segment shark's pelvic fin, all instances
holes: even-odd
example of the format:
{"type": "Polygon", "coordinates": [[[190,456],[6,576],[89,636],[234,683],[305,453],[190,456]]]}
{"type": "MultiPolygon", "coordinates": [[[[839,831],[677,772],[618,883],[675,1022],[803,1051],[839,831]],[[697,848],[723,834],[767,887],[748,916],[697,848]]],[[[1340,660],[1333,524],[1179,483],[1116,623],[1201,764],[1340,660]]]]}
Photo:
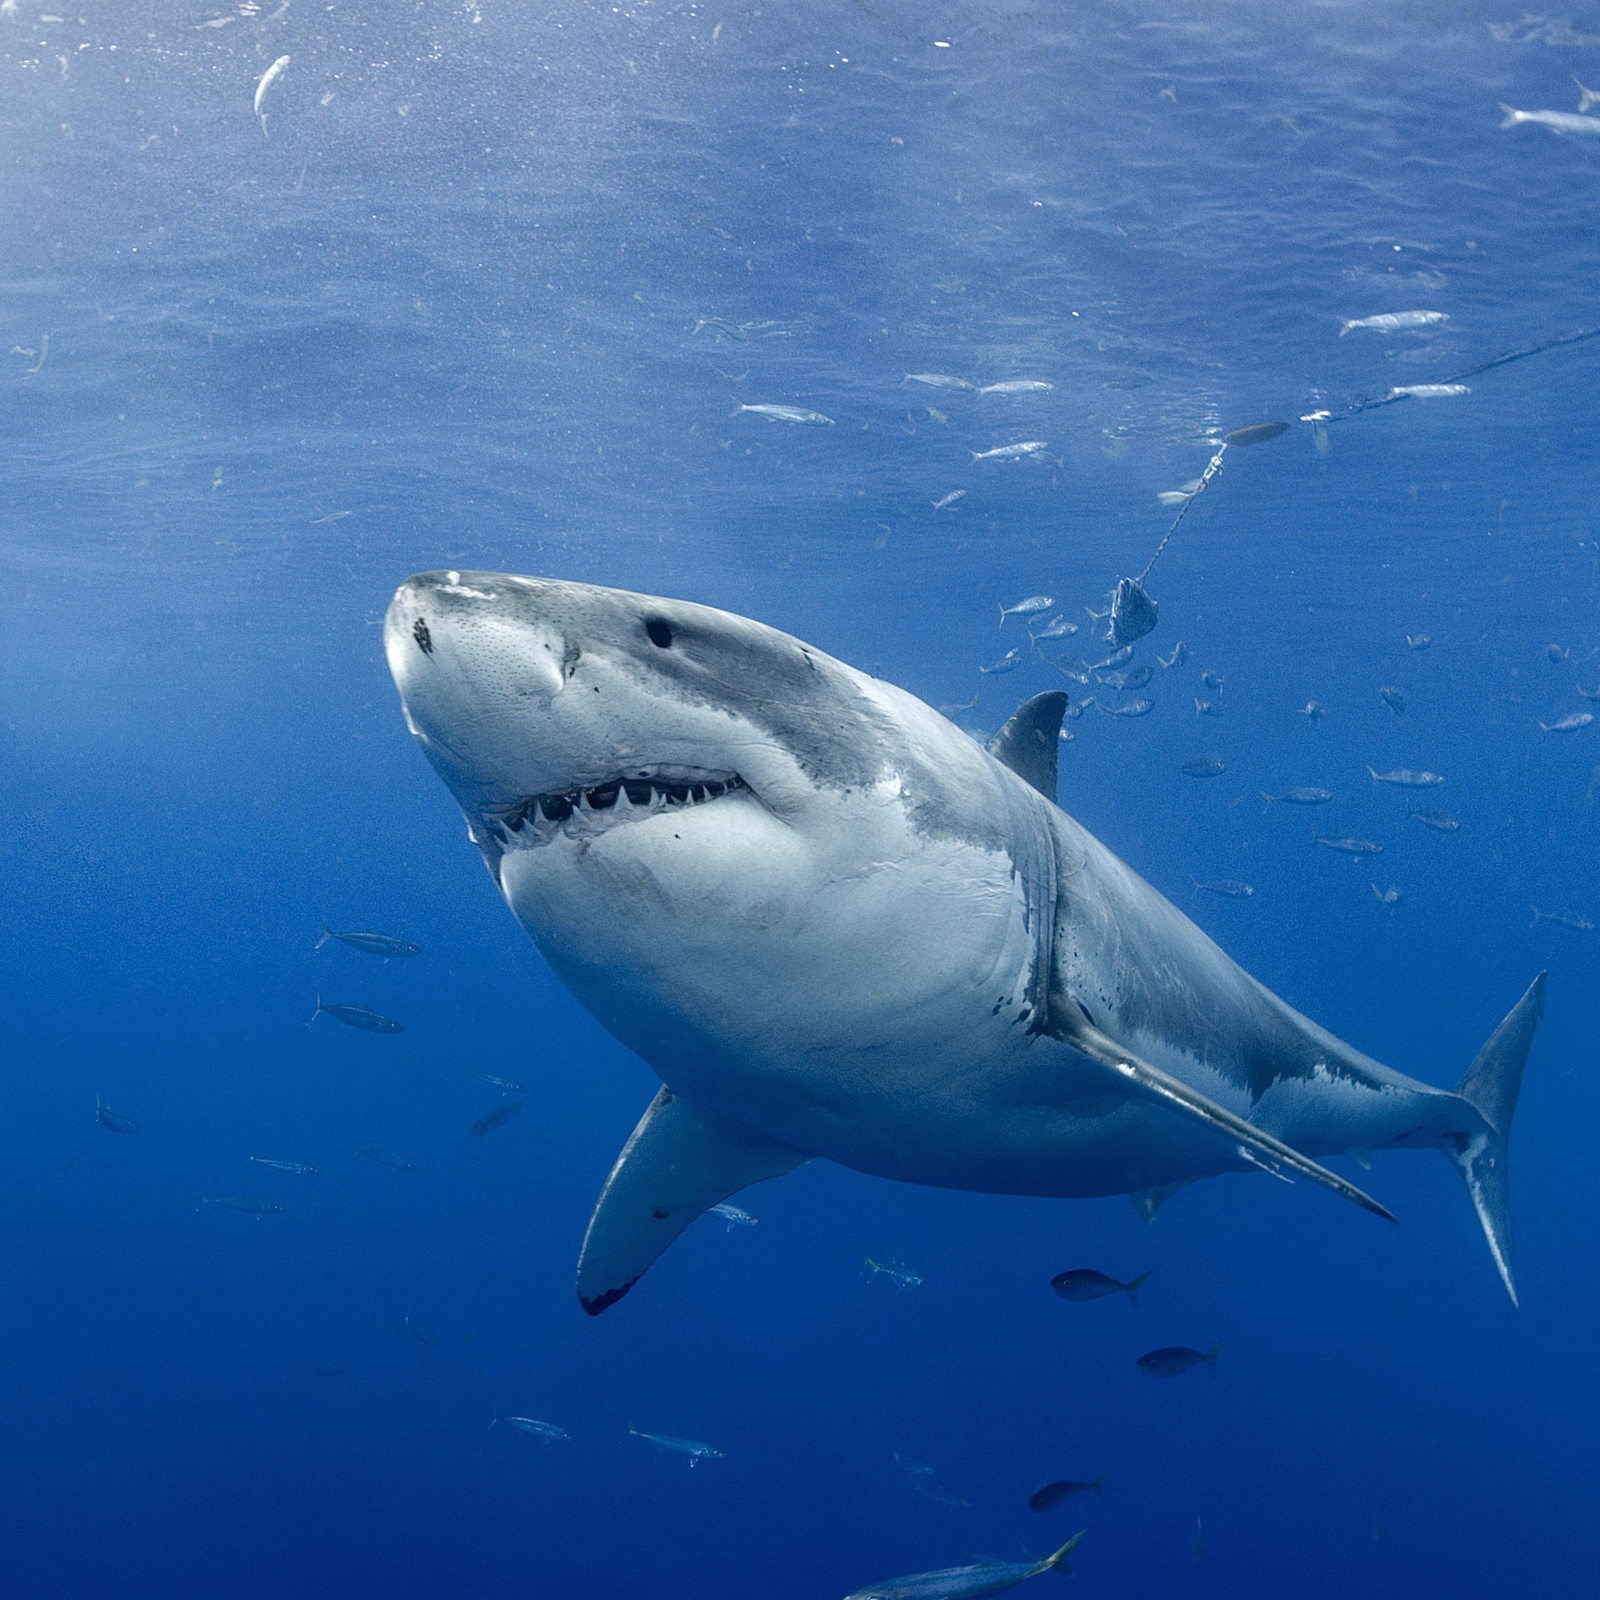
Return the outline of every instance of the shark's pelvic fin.
{"type": "Polygon", "coordinates": [[[750,1184],[791,1171],[809,1159],[805,1154],[736,1125],[706,1120],[681,1097],[665,1087],[656,1096],[620,1154],[596,1204],[584,1240],[577,1273],[578,1294],[585,1311],[595,1316],[623,1297],[643,1273],[697,1216],[750,1184]]]}
{"type": "Polygon", "coordinates": [[[1525,1063],[1535,1029],[1543,1013],[1546,975],[1541,972],[1485,1044],[1454,1092],[1477,1112],[1480,1126],[1447,1134],[1439,1141],[1465,1180],[1496,1265],[1514,1305],[1518,1303],[1512,1267],[1512,1230],[1508,1178],[1508,1139],[1525,1063]]]}
{"type": "Polygon", "coordinates": [[[1153,1222],[1167,1199],[1180,1190],[1188,1186],[1187,1182],[1176,1182],[1131,1192],[1130,1199],[1141,1220],[1147,1224],[1153,1222]]]}
{"type": "Polygon", "coordinates": [[[1284,1169],[1295,1172],[1392,1221],[1397,1220],[1391,1212],[1355,1186],[1178,1079],[1134,1055],[1083,1019],[1074,1024],[1068,1019],[1051,1032],[1113,1073],[1129,1092],[1169,1108],[1234,1143],[1238,1156],[1249,1164],[1284,1177],[1284,1169]]]}
{"type": "Polygon", "coordinates": [[[1067,693],[1047,690],[1023,703],[987,746],[989,753],[1053,803],[1057,799],[1058,759],[1060,732],[1068,701],[1067,693]]]}

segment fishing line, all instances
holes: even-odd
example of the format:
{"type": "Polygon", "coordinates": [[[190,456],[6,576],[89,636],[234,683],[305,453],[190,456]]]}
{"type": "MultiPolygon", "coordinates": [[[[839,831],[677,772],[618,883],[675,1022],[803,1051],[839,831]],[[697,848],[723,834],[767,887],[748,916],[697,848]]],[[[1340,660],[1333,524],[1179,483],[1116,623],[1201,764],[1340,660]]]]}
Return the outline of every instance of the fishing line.
{"type": "MultiPolygon", "coordinates": [[[[1157,560],[1161,557],[1194,501],[1221,472],[1229,446],[1241,448],[1275,438],[1288,431],[1289,423],[1266,422],[1241,427],[1225,434],[1193,489],[1186,492],[1182,505],[1142,571],[1134,578],[1121,577],[1112,593],[1106,641],[1119,648],[1141,638],[1156,627],[1158,606],[1142,587],[1157,560]]],[[[1298,420],[1319,427],[1373,410],[1456,386],[1471,377],[1560,348],[1572,346],[1600,337],[1600,326],[1547,339],[1536,345],[1508,352],[1465,369],[1434,384],[1396,388],[1381,396],[1362,397],[1340,411],[1319,410],[1301,416],[1298,420]]]]}
{"type": "MultiPolygon", "coordinates": [[[[1485,372],[1559,348],[1579,344],[1600,336],[1600,326],[1552,338],[1537,345],[1506,353],[1468,368],[1425,388],[1445,388],[1485,372]]],[[[1317,411],[1301,416],[1300,421],[1320,425],[1344,420],[1364,412],[1418,397],[1413,388],[1394,388],[1387,395],[1361,398],[1342,411],[1317,411]]]]}

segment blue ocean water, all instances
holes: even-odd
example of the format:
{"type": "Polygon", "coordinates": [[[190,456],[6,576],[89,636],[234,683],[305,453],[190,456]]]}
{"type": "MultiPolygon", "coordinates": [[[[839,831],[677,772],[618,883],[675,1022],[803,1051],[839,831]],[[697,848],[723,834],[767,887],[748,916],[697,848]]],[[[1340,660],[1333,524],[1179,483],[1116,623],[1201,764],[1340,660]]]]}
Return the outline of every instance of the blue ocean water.
{"type": "Polygon", "coordinates": [[[6,888],[0,1585],[11,1596],[826,1597],[975,1552],[1042,1553],[1085,1524],[1075,1587],[1104,1595],[1479,1595],[1585,1589],[1596,1567],[1596,932],[1532,916],[1532,907],[1600,920],[1600,725],[1547,735],[1600,678],[1600,341],[1569,344],[1465,379],[1470,394],[1350,408],[1600,324],[1600,141],[1502,121],[1498,103],[1570,113],[1600,77],[1600,12],[1536,15],[1515,4],[840,4],[131,4],[50,11],[0,5],[0,396],[8,598],[0,612],[0,845],[6,888]],[[1270,986],[1353,1044],[1430,1083],[1451,1084],[1535,972],[1551,974],[1514,1140],[1520,1314],[1505,1301],[1459,1181],[1441,1160],[1390,1154],[1359,1179],[1404,1219],[1396,1229],[1306,1186],[1221,1178],[1179,1195],[1147,1226],[1124,1199],[1069,1203],[902,1188],[819,1163],[744,1196],[760,1227],[697,1223],[620,1307],[585,1318],[571,1276],[592,1199],[656,1080],[567,996],[514,923],[404,728],[379,648],[383,608],[409,572],[453,565],[553,575],[706,601],[777,625],[993,730],[1023,696],[1068,682],[1043,660],[983,675],[1026,631],[996,607],[1044,591],[1091,637],[1083,609],[1147,561],[1223,430],[1276,418],[1289,433],[1229,457],[1149,576],[1161,619],[1138,660],[1189,645],[1138,720],[1085,712],[1062,748],[1062,803],[1270,986]],[[1366,765],[1439,770],[1458,833],[1427,831],[1366,765]],[[1063,1304],[1048,1279],[1070,1265],[1152,1274],[1139,1303],[1063,1304]],[[1217,1373],[1155,1384],[1132,1364],[1150,1346],[1224,1342],[1217,1373]],[[316,939],[322,920],[413,938],[425,953],[389,963],[316,939]],[[318,995],[403,1018],[395,1038],[309,1021],[318,995]],[[1105,1494],[1036,1517],[1025,1500],[1045,1478],[1106,1475],[1105,1494]],[[694,1467],[627,1437],[628,1425],[712,1441],[726,1457],[694,1467]],[[485,1072],[527,1084],[531,1105],[489,1136],[467,1130],[500,1096],[485,1072]],[[1012,397],[907,383],[914,372],[1054,385],[1012,397]],[[1339,332],[1345,321],[1426,308],[1449,318],[1419,330],[1339,332]],[[1369,863],[1312,847],[1311,824],[1385,844],[1369,863]],[[559,1422],[568,1444],[489,1425],[495,1410],[559,1422]],[[1315,814],[1260,801],[1293,783],[1336,792],[1315,814]],[[770,423],[739,404],[816,409],[833,427],[770,423]],[[862,1263],[904,1262],[924,1283],[902,1293],[862,1263]],[[285,1208],[260,1217],[200,1201],[244,1194],[285,1208]],[[1036,460],[974,461],[973,453],[1032,439],[1036,460]],[[1195,892],[1219,877],[1251,882],[1248,900],[1195,892]],[[919,1494],[897,1451],[959,1501],[919,1494]],[[97,1096],[139,1130],[97,1125],[97,1096]]]}

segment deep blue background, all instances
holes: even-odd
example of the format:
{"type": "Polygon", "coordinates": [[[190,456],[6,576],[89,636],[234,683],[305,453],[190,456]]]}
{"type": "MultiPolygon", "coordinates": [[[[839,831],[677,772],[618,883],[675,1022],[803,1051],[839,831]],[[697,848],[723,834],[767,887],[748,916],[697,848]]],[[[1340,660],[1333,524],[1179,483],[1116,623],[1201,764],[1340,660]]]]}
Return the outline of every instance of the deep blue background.
{"type": "Polygon", "coordinates": [[[1459,1183],[1442,1160],[1390,1155],[1364,1181],[1405,1219],[1396,1230],[1306,1187],[1224,1179],[1181,1195],[1147,1228],[1123,1199],[1067,1205],[904,1189],[819,1164],[747,1196],[758,1230],[697,1224],[622,1307],[591,1323],[570,1286],[587,1209],[654,1081],[557,987],[494,894],[452,804],[411,747],[380,657],[378,624],[394,584],[419,567],[502,567],[664,592],[746,611],[896,681],[989,730],[1050,672],[977,673],[1021,635],[995,605],[1047,589],[1073,614],[1146,560],[1171,517],[1155,496],[1201,472],[1209,430],[1349,403],[1600,322],[1600,142],[1499,125],[1496,101],[1570,111],[1600,72],[1600,16],[1549,19],[1499,4],[708,4],[102,5],[45,14],[27,0],[0,13],[1,852],[6,886],[0,1194],[0,1582],[9,1595],[823,1597],[975,1551],[1043,1551],[1087,1521],[1077,1587],[1113,1596],[1581,1593],[1595,1573],[1597,934],[1530,920],[1531,905],[1599,914],[1600,729],[1541,735],[1600,675],[1600,341],[1483,374],[1467,398],[1393,406],[1233,456],[1151,575],[1163,622],[1145,649],[1193,648],[1142,721],[1085,714],[1063,752],[1063,802],[1267,983],[1358,1046],[1433,1083],[1452,1083],[1534,971],[1552,972],[1514,1144],[1522,1313],[1506,1304],[1459,1183]],[[1074,1264],[1153,1274],[1140,1306],[1062,1304],[1047,1279],[1074,1264]],[[1156,1385],[1132,1366],[1152,1344],[1226,1339],[1218,1374],[1156,1385]],[[414,937],[427,953],[398,964],[313,944],[320,919],[414,937]],[[1105,1497],[1038,1519],[1024,1499],[1044,1477],[1108,1472],[1105,1497]],[[1022,399],[946,393],[901,381],[917,370],[1055,383],[1022,399]],[[317,992],[401,1016],[397,1039],[307,1021],[317,992]],[[1433,334],[1337,336],[1341,319],[1426,307],[1451,315],[1433,334]],[[692,1470],[625,1437],[626,1423],[712,1441],[727,1458],[692,1470]],[[487,1139],[465,1130],[496,1099],[483,1071],[528,1083],[531,1107],[487,1139]],[[1369,782],[1364,764],[1439,769],[1449,784],[1422,801],[1369,782]],[[809,430],[730,414],[737,403],[795,403],[837,419],[809,430]],[[575,1436],[559,1446],[488,1424],[494,1408],[552,1418],[575,1436]],[[1370,865],[1312,848],[1311,823],[1388,846],[1370,865]],[[1262,810],[1259,789],[1331,787],[1324,811],[1262,810]],[[911,1490],[896,1448],[973,1505],[953,1510],[911,1490]],[[864,1273],[863,1254],[908,1262],[927,1282],[905,1294],[864,1273]],[[973,464],[971,450],[1048,439],[1050,462],[973,464]],[[1225,675],[1223,719],[1194,718],[1200,666],[1225,675]],[[259,1220],[198,1201],[242,1192],[288,1208],[259,1220]],[[260,73],[287,52],[262,131],[250,101],[260,73]],[[95,1095],[142,1124],[132,1138],[96,1126],[95,1095]],[[1248,878],[1251,901],[1195,896],[1208,877],[1248,878]],[[1405,816],[1437,802],[1464,820],[1441,836],[1405,816]],[[317,1164],[301,1178],[248,1165],[252,1153],[317,1164]],[[1213,752],[1229,771],[1197,783],[1179,763],[1213,752]],[[408,1155],[410,1173],[363,1160],[363,1144],[408,1155]]]}

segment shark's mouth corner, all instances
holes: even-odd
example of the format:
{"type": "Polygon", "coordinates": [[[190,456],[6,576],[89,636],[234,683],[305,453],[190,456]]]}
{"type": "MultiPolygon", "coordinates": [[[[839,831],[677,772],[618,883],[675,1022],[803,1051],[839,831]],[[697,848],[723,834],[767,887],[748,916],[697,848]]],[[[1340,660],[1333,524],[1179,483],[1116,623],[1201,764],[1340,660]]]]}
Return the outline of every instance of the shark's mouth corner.
{"type": "Polygon", "coordinates": [[[502,848],[544,846],[561,837],[587,839],[617,826],[668,813],[679,813],[737,792],[750,793],[749,787],[737,773],[661,765],[634,768],[595,784],[521,797],[507,805],[486,806],[482,814],[483,831],[502,848]]]}

